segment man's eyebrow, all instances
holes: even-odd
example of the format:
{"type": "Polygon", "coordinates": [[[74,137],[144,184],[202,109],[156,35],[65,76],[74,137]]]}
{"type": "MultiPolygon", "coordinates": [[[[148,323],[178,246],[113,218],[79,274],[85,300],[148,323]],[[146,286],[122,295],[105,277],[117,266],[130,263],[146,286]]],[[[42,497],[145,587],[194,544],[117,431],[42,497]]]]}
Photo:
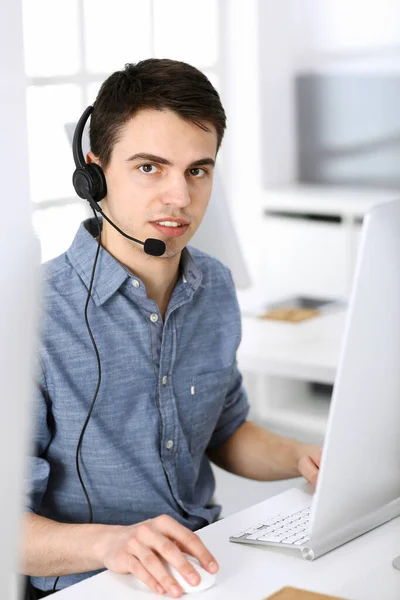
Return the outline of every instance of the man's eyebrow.
{"type": "MultiPolygon", "coordinates": [[[[172,163],[168,159],[155,155],[148,153],[138,153],[129,157],[125,162],[131,162],[135,160],[144,160],[169,166],[172,166],[172,163]]],[[[215,160],[209,157],[204,158],[200,159],[193,162],[187,168],[194,168],[199,166],[203,166],[209,165],[215,167],[215,160]]]]}
{"type": "Polygon", "coordinates": [[[133,155],[126,159],[126,162],[131,162],[135,160],[146,160],[150,162],[154,162],[171,166],[172,163],[168,160],[159,156],[148,153],[138,153],[133,155]]]}
{"type": "Polygon", "coordinates": [[[205,166],[209,165],[214,167],[215,166],[215,162],[214,159],[208,157],[206,158],[200,159],[195,161],[189,165],[189,168],[192,168],[200,166],[205,166]]]}

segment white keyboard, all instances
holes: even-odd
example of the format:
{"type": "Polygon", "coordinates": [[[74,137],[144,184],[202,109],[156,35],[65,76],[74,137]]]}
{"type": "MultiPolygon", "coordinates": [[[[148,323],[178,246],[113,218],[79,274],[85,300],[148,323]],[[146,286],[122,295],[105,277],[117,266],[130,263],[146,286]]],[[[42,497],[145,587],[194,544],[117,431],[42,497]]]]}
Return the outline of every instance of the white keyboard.
{"type": "Polygon", "coordinates": [[[273,516],[267,516],[263,521],[252,527],[250,527],[229,538],[231,541],[256,544],[260,543],[286,546],[287,545],[300,546],[309,541],[308,532],[310,514],[311,506],[292,514],[277,514],[273,516]]]}

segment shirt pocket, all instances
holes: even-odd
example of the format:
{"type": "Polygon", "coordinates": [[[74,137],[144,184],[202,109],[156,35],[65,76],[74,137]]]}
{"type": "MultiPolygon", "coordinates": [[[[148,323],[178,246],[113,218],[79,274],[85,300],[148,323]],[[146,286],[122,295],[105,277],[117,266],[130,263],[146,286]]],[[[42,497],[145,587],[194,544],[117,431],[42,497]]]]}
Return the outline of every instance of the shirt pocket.
{"type": "Polygon", "coordinates": [[[223,411],[224,405],[233,371],[233,366],[217,371],[204,373],[197,375],[193,378],[190,389],[191,403],[191,412],[192,416],[191,423],[190,450],[192,455],[202,455],[206,449],[223,411]]]}

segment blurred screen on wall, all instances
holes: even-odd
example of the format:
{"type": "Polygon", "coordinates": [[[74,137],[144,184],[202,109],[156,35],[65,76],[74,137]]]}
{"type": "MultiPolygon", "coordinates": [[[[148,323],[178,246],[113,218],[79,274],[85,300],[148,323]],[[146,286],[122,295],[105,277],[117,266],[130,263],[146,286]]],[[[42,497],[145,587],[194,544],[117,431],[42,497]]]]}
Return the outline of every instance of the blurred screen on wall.
{"type": "Polygon", "coordinates": [[[346,73],[329,74],[304,73],[296,77],[295,84],[297,139],[298,177],[301,182],[331,185],[364,186],[394,188],[400,188],[400,75],[393,73],[346,73]]]}

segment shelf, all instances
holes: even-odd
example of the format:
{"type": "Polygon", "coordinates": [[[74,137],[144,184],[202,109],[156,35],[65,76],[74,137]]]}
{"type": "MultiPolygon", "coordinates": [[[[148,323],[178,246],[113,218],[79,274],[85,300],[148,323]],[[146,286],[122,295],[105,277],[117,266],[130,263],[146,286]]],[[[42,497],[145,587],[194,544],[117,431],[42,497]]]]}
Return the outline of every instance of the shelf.
{"type": "Polygon", "coordinates": [[[397,199],[399,195],[400,190],[392,189],[354,188],[335,186],[305,185],[294,184],[264,189],[263,206],[266,211],[285,211],[289,213],[302,213],[358,218],[362,217],[375,205],[397,199]]]}

